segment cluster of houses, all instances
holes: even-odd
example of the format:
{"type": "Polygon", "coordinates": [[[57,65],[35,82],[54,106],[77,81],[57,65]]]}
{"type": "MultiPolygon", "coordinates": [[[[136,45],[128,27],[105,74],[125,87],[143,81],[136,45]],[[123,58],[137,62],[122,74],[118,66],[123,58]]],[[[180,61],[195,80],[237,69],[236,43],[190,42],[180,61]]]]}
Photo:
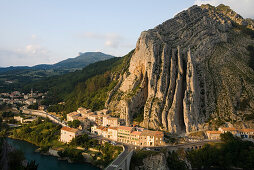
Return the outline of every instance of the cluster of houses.
{"type": "Polygon", "coordinates": [[[14,116],[14,120],[16,120],[18,122],[23,123],[21,124],[30,123],[37,119],[37,117],[35,116],[14,116]]]}
{"type": "Polygon", "coordinates": [[[110,140],[119,142],[129,144],[140,146],[160,146],[165,144],[164,139],[164,133],[160,131],[153,131],[138,127],[134,127],[124,126],[124,121],[118,118],[114,117],[108,115],[109,111],[105,109],[100,111],[92,112],[91,110],[83,108],[79,108],[76,112],[74,112],[67,114],[67,121],[71,121],[78,120],[81,122],[81,126],[77,129],[66,127],[61,128],[61,136],[60,141],[67,143],[69,143],[72,139],[81,134],[84,130],[91,129],[91,133],[95,135],[101,136],[110,140]]]}
{"type": "MultiPolygon", "coordinates": [[[[0,93],[0,104],[5,104],[3,103],[10,104],[14,107],[12,108],[15,109],[17,105],[23,105],[24,109],[27,109],[27,106],[34,104],[38,102],[38,98],[44,98],[45,93],[41,93],[33,92],[33,90],[31,90],[31,92],[27,94],[22,93],[18,91],[16,91],[9,93],[0,93]]],[[[40,108],[43,109],[45,108],[40,108]]]]}
{"type": "Polygon", "coordinates": [[[239,129],[232,127],[221,127],[217,130],[219,131],[206,131],[206,136],[207,134],[208,139],[215,140],[219,140],[220,138],[220,134],[222,134],[228,132],[229,132],[238,137],[245,139],[254,139],[254,129],[239,129]]]}
{"type": "Polygon", "coordinates": [[[165,145],[164,138],[164,133],[161,131],[157,131],[147,130],[143,128],[137,127],[120,126],[116,127],[106,126],[93,126],[91,129],[91,133],[94,134],[102,136],[111,140],[123,143],[135,145],[140,146],[160,146],[165,145]]]}

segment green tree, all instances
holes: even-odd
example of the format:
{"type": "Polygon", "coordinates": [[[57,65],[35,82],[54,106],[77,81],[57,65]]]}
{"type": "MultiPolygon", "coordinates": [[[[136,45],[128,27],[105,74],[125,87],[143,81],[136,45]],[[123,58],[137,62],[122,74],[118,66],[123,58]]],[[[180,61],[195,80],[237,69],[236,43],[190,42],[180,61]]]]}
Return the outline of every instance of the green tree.
{"type": "Polygon", "coordinates": [[[67,123],[70,127],[75,128],[79,127],[80,124],[81,126],[81,122],[78,120],[74,120],[72,121],[68,121],[67,123]]]}

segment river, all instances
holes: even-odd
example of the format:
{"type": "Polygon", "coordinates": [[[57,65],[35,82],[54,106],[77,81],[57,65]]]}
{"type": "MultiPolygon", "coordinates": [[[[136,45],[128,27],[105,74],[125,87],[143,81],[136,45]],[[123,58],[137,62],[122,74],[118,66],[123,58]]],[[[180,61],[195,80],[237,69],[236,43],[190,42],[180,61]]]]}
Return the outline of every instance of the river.
{"type": "Polygon", "coordinates": [[[35,160],[38,165],[39,163],[38,170],[98,170],[98,168],[91,166],[93,165],[82,163],[69,163],[66,161],[61,161],[56,158],[58,157],[42,155],[40,153],[34,152],[38,147],[30,143],[23,141],[7,138],[7,142],[15,148],[20,150],[23,151],[25,158],[30,161],[31,160],[35,160]]]}

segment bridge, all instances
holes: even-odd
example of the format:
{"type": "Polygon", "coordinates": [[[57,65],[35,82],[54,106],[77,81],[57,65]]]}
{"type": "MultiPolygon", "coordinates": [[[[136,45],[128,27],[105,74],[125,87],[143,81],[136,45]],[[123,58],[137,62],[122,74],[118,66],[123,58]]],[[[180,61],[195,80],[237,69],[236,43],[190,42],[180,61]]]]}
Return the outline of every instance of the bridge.
{"type": "Polygon", "coordinates": [[[130,164],[131,158],[133,154],[133,149],[128,148],[127,144],[126,146],[125,144],[124,147],[122,148],[124,148],[123,152],[119,155],[118,156],[109,166],[104,169],[106,170],[129,170],[130,168],[130,164]]]}
{"type": "Polygon", "coordinates": [[[205,141],[196,142],[188,143],[173,145],[162,146],[156,147],[151,147],[148,149],[153,150],[157,150],[163,148],[167,148],[167,150],[172,152],[173,151],[177,151],[177,150],[182,148],[183,149],[186,151],[192,150],[201,149],[203,145],[210,143],[216,143],[221,141],[219,140],[203,140],[205,141]]]}
{"type": "MultiPolygon", "coordinates": [[[[134,148],[132,147],[134,146],[124,145],[124,150],[109,166],[104,169],[107,170],[129,170],[130,166],[131,157],[132,157],[134,150],[130,148],[134,148]]],[[[190,150],[194,150],[202,148],[203,145],[213,142],[221,142],[218,140],[209,140],[205,141],[189,143],[174,145],[163,146],[155,147],[145,147],[149,150],[156,150],[164,148],[171,152],[176,151],[181,148],[182,148],[186,151],[190,150]]],[[[139,148],[138,146],[137,148],[139,148]]]]}

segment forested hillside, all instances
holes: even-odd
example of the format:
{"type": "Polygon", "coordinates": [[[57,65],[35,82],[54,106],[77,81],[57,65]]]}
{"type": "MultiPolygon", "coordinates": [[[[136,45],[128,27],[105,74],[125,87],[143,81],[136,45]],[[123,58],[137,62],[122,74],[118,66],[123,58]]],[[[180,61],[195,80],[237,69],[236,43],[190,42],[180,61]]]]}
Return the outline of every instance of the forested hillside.
{"type": "Polygon", "coordinates": [[[86,67],[81,71],[77,71],[60,76],[52,77],[42,81],[38,81],[34,83],[26,85],[24,89],[28,90],[31,88],[45,92],[48,91],[47,96],[43,103],[50,106],[48,111],[54,111],[58,112],[62,111],[66,113],[75,110],[80,106],[83,106],[95,110],[104,108],[104,105],[108,95],[108,92],[117,84],[119,76],[128,68],[129,61],[133,51],[130,52],[130,53],[123,57],[108,59],[110,60],[101,61],[90,65],[86,67]],[[60,102],[65,102],[65,104],[57,104],[60,102]]]}
{"type": "Polygon", "coordinates": [[[14,66],[4,68],[0,68],[0,92],[10,92],[16,90],[23,90],[23,86],[30,83],[35,81],[44,79],[49,77],[62,75],[71,72],[82,69],[90,64],[100,61],[103,61],[112,58],[114,58],[114,56],[106,54],[99,52],[88,52],[84,53],[80,53],[80,55],[74,58],[70,58],[59,62],[55,64],[43,64],[37,65],[30,67],[26,66],[22,66],[12,67],[14,66]]]}

